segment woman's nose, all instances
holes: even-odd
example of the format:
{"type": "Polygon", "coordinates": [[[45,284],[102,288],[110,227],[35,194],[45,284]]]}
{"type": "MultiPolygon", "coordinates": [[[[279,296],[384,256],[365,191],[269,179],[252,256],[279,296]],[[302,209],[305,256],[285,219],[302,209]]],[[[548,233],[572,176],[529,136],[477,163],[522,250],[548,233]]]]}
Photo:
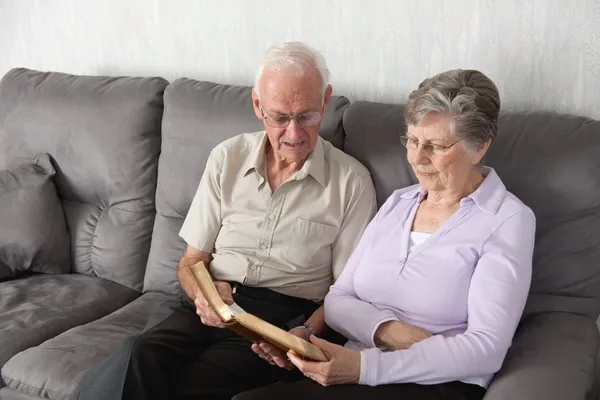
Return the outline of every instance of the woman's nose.
{"type": "Polygon", "coordinates": [[[422,146],[419,144],[416,149],[411,149],[408,155],[409,157],[409,162],[413,164],[422,164],[427,161],[428,161],[428,156],[422,146]]]}

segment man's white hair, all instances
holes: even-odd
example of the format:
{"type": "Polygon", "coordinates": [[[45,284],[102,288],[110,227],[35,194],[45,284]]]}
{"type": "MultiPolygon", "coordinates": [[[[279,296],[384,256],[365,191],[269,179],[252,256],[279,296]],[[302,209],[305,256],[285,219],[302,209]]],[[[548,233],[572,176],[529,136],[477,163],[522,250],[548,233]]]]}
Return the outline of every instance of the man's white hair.
{"type": "Polygon", "coordinates": [[[322,94],[324,94],[329,83],[330,73],[324,58],[320,52],[305,44],[300,42],[288,42],[274,45],[268,48],[264,55],[255,77],[254,90],[260,100],[259,86],[259,82],[265,69],[269,69],[279,71],[283,71],[294,74],[296,76],[302,76],[305,72],[311,68],[315,68],[319,71],[322,81],[322,94]]]}

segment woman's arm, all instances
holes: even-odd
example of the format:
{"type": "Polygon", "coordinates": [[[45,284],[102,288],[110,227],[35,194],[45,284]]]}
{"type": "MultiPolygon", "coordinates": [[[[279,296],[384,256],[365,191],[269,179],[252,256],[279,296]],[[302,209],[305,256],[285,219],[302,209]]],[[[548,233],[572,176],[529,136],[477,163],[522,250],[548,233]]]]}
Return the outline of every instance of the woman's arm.
{"type": "MultiPolygon", "coordinates": [[[[408,349],[391,352],[383,352],[375,348],[361,351],[361,365],[360,384],[377,385],[410,382],[424,384],[432,384],[492,374],[499,370],[507,353],[524,308],[530,286],[535,230],[535,216],[527,209],[510,217],[484,244],[481,257],[472,276],[468,300],[468,327],[464,333],[451,337],[436,335],[415,344],[408,349]]],[[[353,313],[358,317],[359,311],[355,309],[353,313]]]]}
{"type": "Polygon", "coordinates": [[[369,267],[361,264],[365,252],[370,245],[371,239],[377,227],[378,221],[394,201],[394,195],[392,195],[369,224],[365,230],[356,248],[349,259],[339,278],[331,288],[324,301],[325,311],[325,320],[326,324],[347,338],[360,342],[369,347],[375,347],[374,335],[378,327],[384,322],[398,319],[391,310],[381,310],[375,306],[358,298],[354,288],[354,275],[358,267],[365,268],[369,267]]]}

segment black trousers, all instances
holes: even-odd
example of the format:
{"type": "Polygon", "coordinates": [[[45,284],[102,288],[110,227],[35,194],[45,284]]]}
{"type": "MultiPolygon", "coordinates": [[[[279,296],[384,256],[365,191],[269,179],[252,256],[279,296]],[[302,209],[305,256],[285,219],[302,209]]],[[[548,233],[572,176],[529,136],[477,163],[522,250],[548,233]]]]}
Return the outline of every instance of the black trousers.
{"type": "MultiPolygon", "coordinates": [[[[81,400],[160,400],[175,399],[179,400],[194,399],[228,400],[238,393],[280,381],[291,382],[301,379],[302,375],[296,371],[292,372],[269,364],[251,350],[251,342],[239,336],[229,329],[214,328],[203,325],[196,313],[192,301],[186,298],[175,298],[159,308],[153,315],[152,321],[141,335],[130,338],[117,353],[86,374],[79,386],[75,398],[81,400]]],[[[304,322],[318,307],[318,303],[279,294],[270,290],[238,286],[233,300],[247,311],[286,330],[304,322]]]]}
{"type": "Polygon", "coordinates": [[[378,386],[374,387],[361,385],[339,385],[324,387],[313,381],[304,379],[295,383],[279,383],[249,391],[234,396],[233,400],[277,400],[281,399],[290,400],[365,400],[369,399],[388,400],[480,400],[484,397],[486,390],[482,387],[461,382],[452,382],[435,385],[402,384],[378,386]]]}

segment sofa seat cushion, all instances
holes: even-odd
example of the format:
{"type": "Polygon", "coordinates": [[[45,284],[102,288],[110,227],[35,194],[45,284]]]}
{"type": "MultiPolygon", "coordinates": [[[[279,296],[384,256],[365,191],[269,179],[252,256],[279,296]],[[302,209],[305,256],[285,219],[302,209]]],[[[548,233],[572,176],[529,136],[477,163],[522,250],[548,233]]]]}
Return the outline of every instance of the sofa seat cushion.
{"type": "Polygon", "coordinates": [[[115,352],[127,337],[141,333],[158,306],[168,299],[167,295],[156,292],[148,292],[124,307],[102,318],[81,326],[69,330],[35,347],[30,348],[16,355],[5,364],[2,370],[2,378],[11,389],[27,395],[53,399],[69,399],[85,373],[102,362],[115,352]]]}
{"type": "Polygon", "coordinates": [[[69,235],[67,230],[65,216],[52,179],[56,172],[47,154],[41,154],[30,162],[8,169],[0,171],[0,281],[14,278],[21,272],[59,273],[69,273],[71,265],[69,235]]]}
{"type": "Polygon", "coordinates": [[[16,391],[8,387],[4,387],[0,389],[0,400],[41,400],[41,398],[37,396],[33,396],[27,395],[21,392],[16,391]]]}
{"type": "Polygon", "coordinates": [[[80,274],[64,274],[60,275],[37,275],[0,283],[0,368],[15,354],[41,343],[73,327],[84,324],[104,316],[130,302],[139,296],[138,292],[113,282],[80,274]]]}

